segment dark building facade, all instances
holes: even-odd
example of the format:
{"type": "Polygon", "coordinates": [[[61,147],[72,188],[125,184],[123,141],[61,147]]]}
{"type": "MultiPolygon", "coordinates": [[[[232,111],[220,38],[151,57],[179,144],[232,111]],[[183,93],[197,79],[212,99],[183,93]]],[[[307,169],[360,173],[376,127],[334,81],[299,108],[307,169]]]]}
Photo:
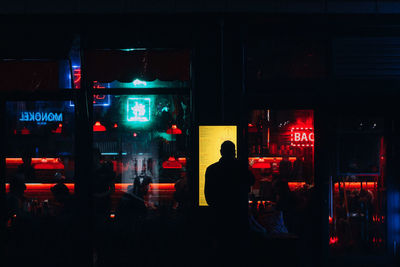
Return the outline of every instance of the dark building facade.
{"type": "Polygon", "coordinates": [[[255,236],[248,264],[268,264],[269,260],[260,256],[268,250],[272,262],[296,264],[300,266],[371,265],[395,266],[398,262],[400,237],[399,130],[397,103],[400,96],[398,85],[400,70],[400,36],[396,3],[385,1],[339,1],[279,2],[203,1],[201,5],[176,1],[145,3],[123,1],[89,4],[79,1],[57,5],[44,1],[36,5],[23,1],[6,6],[1,16],[0,82],[2,138],[1,163],[2,231],[7,237],[2,250],[6,261],[11,264],[20,253],[27,253],[33,264],[47,264],[50,259],[39,255],[40,249],[47,249],[60,262],[64,254],[74,255],[62,264],[105,266],[132,263],[125,253],[155,255],[150,264],[145,259],[137,259],[137,265],[208,264],[207,260],[194,261],[208,245],[207,230],[209,208],[202,205],[201,141],[200,126],[236,126],[237,156],[248,161],[256,180],[249,195],[250,224],[255,236]],[[64,236],[68,248],[59,253],[50,249],[52,222],[49,217],[70,223],[73,234],[64,236]],[[23,174],[26,187],[24,198],[15,197],[22,209],[10,209],[10,193],[13,182],[23,174]],[[67,202],[58,197],[56,185],[66,189],[78,205],[70,213],[67,202]],[[23,231],[38,224],[33,232],[43,233],[45,240],[35,248],[39,239],[23,231]],[[26,247],[18,251],[13,234],[27,238],[26,247]],[[174,248],[182,249],[182,260],[166,260],[175,253],[174,248]],[[175,231],[191,234],[190,241],[174,236],[175,231]],[[66,209],[73,220],[62,217],[66,209]],[[136,241],[130,244],[127,239],[137,236],[136,241]],[[287,186],[287,190],[277,186],[281,182],[287,186]],[[26,216],[24,223],[14,223],[26,216]]]}

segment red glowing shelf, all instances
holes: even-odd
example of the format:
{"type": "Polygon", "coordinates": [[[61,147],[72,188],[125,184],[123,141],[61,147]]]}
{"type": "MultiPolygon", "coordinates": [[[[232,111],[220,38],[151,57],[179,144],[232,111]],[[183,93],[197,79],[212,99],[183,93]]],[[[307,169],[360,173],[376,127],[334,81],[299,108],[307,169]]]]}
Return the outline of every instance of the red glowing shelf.
{"type": "MultiPolygon", "coordinates": [[[[31,192],[38,191],[36,192],[45,191],[50,191],[51,187],[52,187],[57,184],[55,183],[26,183],[26,190],[27,192],[31,192]]],[[[173,183],[150,183],[149,188],[150,186],[150,190],[167,190],[171,191],[171,190],[175,191],[175,184],[173,183]]],[[[114,188],[118,191],[126,191],[128,187],[132,185],[132,183],[117,183],[114,188]]],[[[68,188],[70,191],[74,191],[75,184],[71,183],[65,183],[65,184],[68,188]]],[[[9,189],[9,185],[7,182],[6,186],[6,190],[8,193],[9,189]]]]}
{"type": "MultiPolygon", "coordinates": [[[[32,158],[32,164],[34,169],[45,170],[64,169],[64,165],[60,162],[58,158],[32,158]]],[[[10,167],[10,165],[19,165],[23,164],[23,162],[22,158],[6,158],[6,163],[8,166],[6,167],[10,167]]]]}

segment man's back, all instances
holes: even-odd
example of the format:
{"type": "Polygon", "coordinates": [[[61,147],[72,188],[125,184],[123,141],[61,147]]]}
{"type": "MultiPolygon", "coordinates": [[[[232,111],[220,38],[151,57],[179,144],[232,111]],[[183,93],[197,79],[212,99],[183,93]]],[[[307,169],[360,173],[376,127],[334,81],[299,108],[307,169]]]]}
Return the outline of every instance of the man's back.
{"type": "Polygon", "coordinates": [[[254,178],[247,167],[247,163],[236,159],[227,159],[221,158],[220,161],[209,166],[206,171],[205,192],[205,196],[208,204],[216,209],[221,210],[247,209],[248,194],[250,187],[254,182],[254,178]]]}
{"type": "Polygon", "coordinates": [[[206,200],[211,208],[210,229],[216,239],[217,248],[220,254],[218,265],[231,265],[236,264],[239,259],[246,259],[246,248],[248,233],[248,194],[250,187],[254,182],[254,177],[248,168],[247,162],[239,160],[235,158],[236,152],[234,143],[230,141],[224,141],[221,146],[221,159],[207,168],[205,178],[205,194],[206,200]],[[229,254],[224,253],[229,250],[229,254]],[[230,262],[225,262],[228,258],[230,262]]]}

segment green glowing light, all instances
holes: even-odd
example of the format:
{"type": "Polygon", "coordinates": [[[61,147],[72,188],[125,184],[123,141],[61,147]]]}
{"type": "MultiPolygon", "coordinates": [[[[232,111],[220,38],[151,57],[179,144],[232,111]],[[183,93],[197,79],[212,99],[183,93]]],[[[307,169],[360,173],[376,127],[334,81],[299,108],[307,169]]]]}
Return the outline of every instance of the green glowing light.
{"type": "Polygon", "coordinates": [[[130,122],[149,122],[151,118],[151,102],[150,98],[138,98],[134,97],[136,98],[128,98],[127,101],[127,120],[130,122]]]}
{"type": "Polygon", "coordinates": [[[179,81],[162,81],[157,79],[153,81],[144,81],[136,78],[131,82],[124,82],[114,81],[110,83],[109,84],[109,88],[180,88],[187,87],[188,83],[187,82],[179,81]]]}
{"type": "Polygon", "coordinates": [[[142,86],[146,87],[147,86],[147,82],[139,80],[140,79],[135,79],[133,82],[133,84],[135,87],[140,86],[140,87],[142,86]]]}
{"type": "Polygon", "coordinates": [[[127,52],[136,51],[142,51],[147,49],[145,48],[131,48],[127,49],[121,49],[119,50],[127,52]]]}

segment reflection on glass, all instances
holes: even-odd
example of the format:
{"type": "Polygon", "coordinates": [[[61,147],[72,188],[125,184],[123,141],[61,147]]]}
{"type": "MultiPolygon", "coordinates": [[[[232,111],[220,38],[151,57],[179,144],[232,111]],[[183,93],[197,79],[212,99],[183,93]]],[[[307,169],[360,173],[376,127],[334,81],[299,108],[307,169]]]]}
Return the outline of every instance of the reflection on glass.
{"type": "Polygon", "coordinates": [[[9,223],[18,217],[49,216],[57,215],[66,205],[67,200],[74,191],[74,159],[73,155],[74,131],[74,108],[69,106],[69,101],[40,101],[20,102],[6,102],[6,135],[7,141],[5,145],[6,165],[6,183],[7,199],[9,223]]]}
{"type": "Polygon", "coordinates": [[[359,118],[348,116],[339,120],[338,147],[338,168],[337,175],[331,180],[331,202],[329,222],[330,228],[330,237],[329,242],[332,254],[364,254],[385,252],[386,214],[385,209],[386,203],[385,180],[386,150],[385,140],[383,134],[383,119],[370,117],[359,118]]]}
{"type": "Polygon", "coordinates": [[[142,210],[157,210],[161,207],[166,207],[176,209],[181,207],[185,204],[178,198],[185,193],[176,191],[186,188],[186,180],[187,170],[189,121],[188,98],[183,96],[129,95],[131,96],[109,96],[111,101],[109,106],[94,106],[94,147],[99,153],[99,161],[96,168],[104,174],[108,172],[108,178],[102,178],[95,171],[94,184],[104,183],[103,188],[97,193],[109,191],[110,195],[108,207],[104,210],[105,216],[116,219],[126,216],[126,210],[131,204],[142,210]]]}
{"type": "Polygon", "coordinates": [[[249,204],[251,212],[251,226],[269,235],[276,234],[295,234],[304,237],[311,224],[309,213],[312,202],[314,181],[314,127],[313,110],[280,110],[260,109],[251,111],[248,123],[248,140],[249,166],[255,177],[256,181],[251,191],[249,204]]]}

